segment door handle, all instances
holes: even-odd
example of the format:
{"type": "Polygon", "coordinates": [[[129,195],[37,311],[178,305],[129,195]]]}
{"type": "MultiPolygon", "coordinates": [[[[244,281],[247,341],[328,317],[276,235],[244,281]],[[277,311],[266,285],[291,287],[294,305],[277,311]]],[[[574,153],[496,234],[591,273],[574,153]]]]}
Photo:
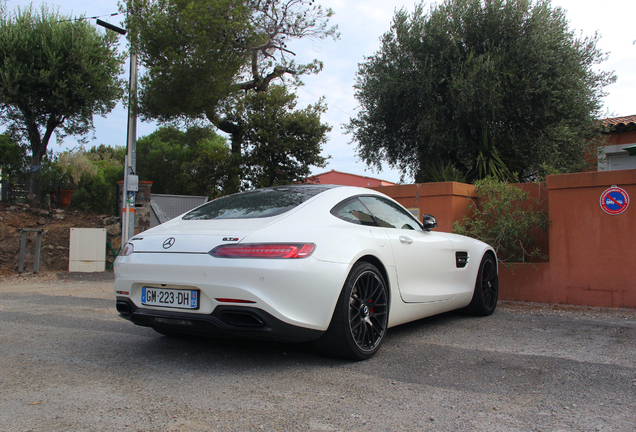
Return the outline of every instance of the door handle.
{"type": "Polygon", "coordinates": [[[399,241],[403,244],[408,245],[413,243],[413,240],[410,238],[406,236],[399,236],[399,241]]]}

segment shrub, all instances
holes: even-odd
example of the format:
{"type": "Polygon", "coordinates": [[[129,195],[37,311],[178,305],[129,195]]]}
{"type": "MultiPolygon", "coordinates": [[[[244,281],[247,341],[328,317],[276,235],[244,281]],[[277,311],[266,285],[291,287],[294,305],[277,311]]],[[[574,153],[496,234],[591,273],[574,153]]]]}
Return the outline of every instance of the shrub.
{"type": "Polygon", "coordinates": [[[54,189],[58,184],[64,189],[74,189],[70,205],[71,209],[104,214],[115,214],[116,193],[116,182],[123,178],[124,169],[119,153],[124,153],[118,148],[106,147],[102,145],[89,151],[81,149],[63,152],[59,154],[53,155],[51,163],[47,170],[48,174],[42,177],[54,189]]]}
{"type": "Polygon", "coordinates": [[[78,186],[73,195],[71,201],[71,208],[88,212],[102,214],[113,214],[115,205],[115,186],[111,183],[106,181],[104,174],[100,169],[95,175],[85,174],[81,176],[78,186]]]}
{"type": "Polygon", "coordinates": [[[549,225],[547,210],[541,209],[539,200],[530,198],[529,193],[507,182],[496,180],[491,177],[475,182],[477,199],[469,204],[471,216],[464,216],[461,222],[456,221],[453,226],[453,232],[479,239],[489,244],[495,249],[498,259],[503,262],[525,262],[533,260],[546,258],[535,244],[534,235],[538,229],[545,231],[549,225]]]}
{"type": "Polygon", "coordinates": [[[79,150],[75,151],[66,151],[59,154],[57,161],[65,180],[70,183],[71,186],[77,186],[82,178],[87,176],[92,177],[96,175],[98,171],[97,166],[91,162],[83,150],[79,150]]]}

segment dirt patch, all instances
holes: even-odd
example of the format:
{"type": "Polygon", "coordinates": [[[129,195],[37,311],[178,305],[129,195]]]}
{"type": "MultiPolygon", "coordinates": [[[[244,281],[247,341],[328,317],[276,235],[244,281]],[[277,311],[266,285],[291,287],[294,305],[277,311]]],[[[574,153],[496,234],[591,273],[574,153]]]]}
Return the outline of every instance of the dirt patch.
{"type": "MultiPolygon", "coordinates": [[[[107,242],[111,248],[107,247],[108,265],[114,260],[114,255],[110,249],[117,251],[121,244],[121,225],[120,218],[106,215],[98,215],[79,211],[51,210],[31,207],[25,204],[11,205],[0,203],[0,275],[5,275],[17,272],[19,261],[21,234],[20,229],[42,229],[40,264],[40,272],[68,270],[70,228],[107,228],[107,242]]],[[[24,270],[32,271],[36,244],[36,233],[29,231],[26,235],[25,264],[24,270]]]]}
{"type": "Polygon", "coordinates": [[[114,279],[114,275],[112,271],[107,272],[85,273],[71,272],[45,272],[37,274],[29,273],[18,274],[14,273],[11,274],[5,273],[0,281],[0,292],[9,292],[34,293],[46,295],[79,297],[88,298],[115,299],[114,287],[113,283],[114,279]]]}

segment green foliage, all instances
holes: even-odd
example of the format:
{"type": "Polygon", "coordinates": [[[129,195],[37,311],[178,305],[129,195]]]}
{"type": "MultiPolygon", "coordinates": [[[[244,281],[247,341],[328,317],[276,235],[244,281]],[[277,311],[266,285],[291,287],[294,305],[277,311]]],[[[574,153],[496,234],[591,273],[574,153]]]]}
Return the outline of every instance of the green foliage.
{"type": "Polygon", "coordinates": [[[545,231],[549,225],[548,212],[539,207],[540,203],[538,199],[531,199],[528,192],[524,191],[512,184],[488,177],[475,183],[477,200],[470,203],[469,208],[472,214],[470,217],[464,216],[462,222],[456,221],[453,226],[453,232],[459,234],[479,239],[489,244],[495,249],[499,261],[506,262],[525,262],[529,260],[545,258],[534,242],[534,235],[539,230],[545,231]]]}
{"type": "Polygon", "coordinates": [[[7,125],[11,134],[16,140],[29,142],[31,148],[33,165],[39,165],[46,152],[49,141],[54,131],[59,138],[68,135],[83,136],[93,128],[93,114],[104,115],[111,111],[123,94],[123,81],[119,79],[124,59],[117,52],[117,35],[112,32],[99,33],[89,20],[74,20],[69,16],[64,16],[43,6],[38,14],[31,6],[14,14],[3,14],[0,19],[0,123],[7,125]]]}
{"type": "Polygon", "coordinates": [[[286,74],[295,75],[320,71],[321,65],[315,61],[305,65],[296,65],[290,58],[291,53],[286,44],[293,39],[323,39],[330,36],[336,36],[335,27],[330,28],[326,25],[333,12],[303,0],[127,0],[126,8],[129,12],[126,21],[131,43],[138,50],[145,72],[140,81],[139,109],[145,116],[166,120],[185,117],[214,119],[219,102],[231,94],[243,90],[254,89],[265,92],[270,81],[286,74]]]}
{"type": "Polygon", "coordinates": [[[117,200],[117,190],[116,183],[123,179],[124,170],[123,165],[123,155],[126,149],[122,147],[114,148],[101,145],[88,151],[80,149],[52,155],[50,162],[45,162],[40,179],[42,185],[49,185],[44,190],[53,194],[59,185],[61,189],[70,189],[74,190],[70,206],[73,209],[103,214],[114,214],[117,200]]]}
{"type": "Polygon", "coordinates": [[[101,144],[101,145],[93,147],[86,152],[86,156],[92,161],[101,166],[116,165],[123,166],[123,165],[127,150],[125,146],[112,147],[101,144]]]}
{"type": "Polygon", "coordinates": [[[242,0],[200,0],[194,1],[172,0],[127,0],[127,10],[134,12],[128,14],[126,22],[131,42],[137,49],[145,71],[140,80],[140,111],[147,116],[164,120],[182,116],[197,117],[216,105],[219,100],[226,96],[235,76],[250,57],[249,47],[259,43],[252,32],[249,20],[251,13],[242,0]]]}
{"type": "Polygon", "coordinates": [[[326,106],[320,101],[303,109],[296,109],[297,101],[296,94],[288,93],[284,86],[271,86],[268,92],[257,92],[249,93],[235,102],[233,110],[228,113],[228,119],[242,127],[244,151],[244,172],[242,176],[247,183],[246,187],[263,187],[300,182],[311,174],[310,166],[325,167],[327,158],[320,156],[321,151],[331,127],[320,122],[320,117],[326,110],[326,106]]]}
{"type": "Polygon", "coordinates": [[[142,180],[153,181],[152,192],[166,194],[207,196],[213,199],[224,193],[224,186],[227,179],[227,167],[230,151],[225,139],[219,136],[209,128],[197,127],[191,127],[184,132],[172,127],[163,127],[147,136],[140,138],[137,142],[137,173],[142,180]]]}
{"type": "Polygon", "coordinates": [[[145,72],[140,81],[139,111],[144,116],[162,121],[206,119],[220,130],[231,135],[231,157],[228,162],[228,180],[225,185],[225,192],[236,192],[240,187],[241,167],[247,163],[243,159],[244,135],[243,125],[234,122],[229,118],[233,108],[231,104],[245,92],[267,92],[272,81],[289,77],[299,85],[301,75],[320,72],[323,64],[316,60],[298,65],[292,58],[296,55],[287,47],[293,40],[337,38],[336,27],[327,25],[334,12],[314,4],[312,0],[126,0],[126,8],[129,12],[126,21],[132,46],[137,47],[145,72]]]}
{"type": "Polygon", "coordinates": [[[616,79],[613,73],[596,71],[595,67],[607,57],[596,47],[598,36],[577,38],[569,26],[563,10],[543,0],[447,0],[427,12],[420,4],[411,15],[405,10],[396,11],[391,30],[383,36],[380,50],[360,65],[355,88],[362,110],[347,126],[358,145],[358,153],[367,164],[379,167],[384,161],[421,181],[430,181],[436,166],[451,164],[470,180],[493,176],[506,180],[516,178],[525,181],[535,179],[541,164],[547,164],[563,172],[578,171],[587,166],[585,158],[594,142],[588,138],[598,136],[598,119],[604,87],[616,79]]]}
{"type": "Polygon", "coordinates": [[[440,160],[434,163],[431,163],[427,172],[427,180],[431,182],[448,182],[452,181],[466,183],[466,178],[465,174],[458,170],[452,163],[448,162],[444,162],[440,160]]]}
{"type": "Polygon", "coordinates": [[[15,182],[20,177],[25,178],[29,164],[25,147],[13,141],[6,135],[0,135],[0,181],[8,181],[15,182]]]}
{"type": "MultiPolygon", "coordinates": [[[[85,172],[81,177],[77,188],[73,194],[71,201],[70,208],[100,214],[112,214],[115,212],[116,198],[117,191],[115,182],[107,180],[104,170],[97,170],[94,175],[85,172]]],[[[120,171],[121,177],[123,180],[123,166],[120,171]]]]}
{"type": "Polygon", "coordinates": [[[79,150],[75,151],[65,151],[57,155],[56,162],[61,174],[61,180],[65,189],[74,189],[79,184],[81,177],[94,177],[97,173],[98,169],[96,165],[92,163],[83,150],[79,150]]]}
{"type": "Polygon", "coordinates": [[[118,199],[115,195],[119,192],[116,186],[117,182],[122,181],[124,176],[124,162],[127,149],[124,146],[114,147],[102,145],[90,149],[85,155],[97,166],[99,175],[103,176],[104,182],[114,192],[108,195],[107,202],[104,204],[107,209],[114,209],[118,199]]]}

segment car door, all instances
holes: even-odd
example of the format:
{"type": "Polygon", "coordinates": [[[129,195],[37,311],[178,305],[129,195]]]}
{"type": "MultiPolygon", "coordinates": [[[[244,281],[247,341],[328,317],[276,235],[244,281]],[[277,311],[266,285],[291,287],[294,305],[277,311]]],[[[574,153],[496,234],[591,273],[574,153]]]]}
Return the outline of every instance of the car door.
{"type": "Polygon", "coordinates": [[[358,197],[370,211],[388,236],[394,256],[400,293],[404,302],[414,303],[443,301],[452,299],[461,288],[457,286],[455,275],[456,270],[454,251],[451,243],[443,233],[424,231],[420,223],[406,210],[392,201],[376,196],[362,196],[358,197]]]}

